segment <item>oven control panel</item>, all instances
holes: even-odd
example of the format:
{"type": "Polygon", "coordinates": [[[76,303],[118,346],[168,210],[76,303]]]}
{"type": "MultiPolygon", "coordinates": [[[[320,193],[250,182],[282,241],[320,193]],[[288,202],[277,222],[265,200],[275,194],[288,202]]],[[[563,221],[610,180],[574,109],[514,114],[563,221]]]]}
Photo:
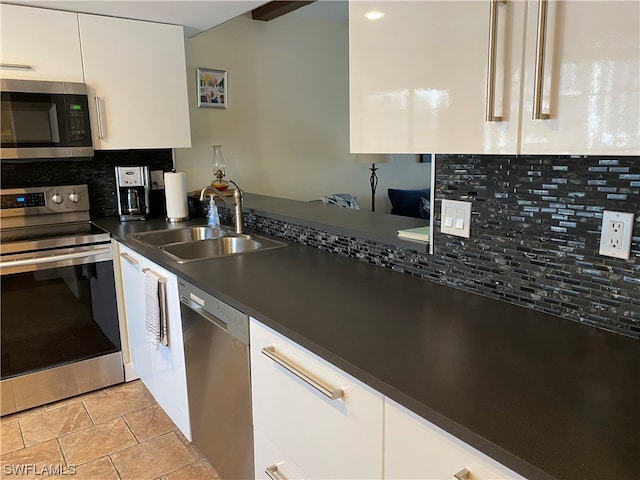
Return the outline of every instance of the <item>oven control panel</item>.
{"type": "Polygon", "coordinates": [[[44,194],[40,192],[41,193],[15,194],[1,195],[1,209],[14,208],[37,207],[45,206],[45,199],[44,194]]]}
{"type": "Polygon", "coordinates": [[[60,213],[84,212],[89,210],[88,189],[87,185],[69,185],[63,186],[32,187],[0,190],[0,216],[5,217],[40,215],[60,213]]]}

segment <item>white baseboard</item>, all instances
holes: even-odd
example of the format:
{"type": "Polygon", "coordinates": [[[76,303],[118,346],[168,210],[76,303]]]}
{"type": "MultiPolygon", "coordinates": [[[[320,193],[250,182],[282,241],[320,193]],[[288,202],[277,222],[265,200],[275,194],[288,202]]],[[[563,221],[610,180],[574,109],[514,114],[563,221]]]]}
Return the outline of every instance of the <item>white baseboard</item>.
{"type": "Polygon", "coordinates": [[[125,382],[129,382],[135,380],[139,378],[139,376],[135,371],[132,363],[131,363],[124,364],[124,366],[125,382]]]}

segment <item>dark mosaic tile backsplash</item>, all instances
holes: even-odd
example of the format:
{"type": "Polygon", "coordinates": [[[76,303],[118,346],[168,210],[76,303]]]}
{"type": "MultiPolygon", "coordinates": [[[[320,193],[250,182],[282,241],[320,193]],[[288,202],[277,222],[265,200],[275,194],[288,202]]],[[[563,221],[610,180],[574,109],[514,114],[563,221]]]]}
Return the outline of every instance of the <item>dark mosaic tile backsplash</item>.
{"type": "MultiPolygon", "coordinates": [[[[341,235],[252,214],[244,214],[248,228],[422,278],[555,315],[620,334],[640,339],[640,157],[615,157],[438,155],[436,161],[436,204],[432,210],[435,216],[434,256],[411,250],[341,235]],[[636,216],[630,261],[598,256],[601,217],[604,209],[633,212],[636,216]],[[464,239],[439,233],[441,199],[465,200],[473,203],[472,238],[464,239]]],[[[2,163],[1,184],[3,188],[60,184],[85,183],[89,185],[93,218],[117,214],[114,167],[118,165],[149,165],[151,170],[172,171],[171,150],[145,150],[141,151],[97,151],[93,160],[22,163],[2,163]]],[[[220,208],[223,223],[232,224],[231,211],[220,208]]]]}
{"type": "MultiPolygon", "coordinates": [[[[2,162],[0,182],[2,188],[11,188],[59,185],[87,184],[89,189],[91,217],[98,218],[117,214],[117,206],[115,176],[115,166],[131,166],[148,165],[150,170],[161,170],[165,172],[171,172],[173,165],[171,149],[156,149],[154,150],[129,150],[95,151],[92,159],[39,161],[29,162],[2,162]]],[[[164,203],[164,199],[157,199],[156,209],[161,209],[164,203]]],[[[154,199],[149,199],[153,207],[154,199]]],[[[158,211],[159,216],[163,213],[158,211]]]]}
{"type": "MultiPolygon", "coordinates": [[[[251,229],[450,286],[537,310],[634,338],[640,338],[640,157],[557,157],[438,155],[436,162],[436,189],[434,255],[421,254],[416,251],[340,235],[253,214],[245,215],[247,226],[251,229]],[[636,216],[630,261],[598,256],[601,217],[604,209],[633,212],[636,216]],[[473,201],[472,238],[464,239],[439,233],[441,199],[473,201]]],[[[221,209],[223,223],[232,224],[231,212],[221,209]]]]}
{"type": "Polygon", "coordinates": [[[496,156],[438,155],[436,186],[435,231],[440,229],[440,203],[442,199],[473,201],[472,236],[469,240],[436,233],[434,262],[441,282],[630,336],[640,338],[640,157],[496,156]],[[635,213],[634,237],[629,261],[598,255],[602,215],[604,209],[635,213]]]}

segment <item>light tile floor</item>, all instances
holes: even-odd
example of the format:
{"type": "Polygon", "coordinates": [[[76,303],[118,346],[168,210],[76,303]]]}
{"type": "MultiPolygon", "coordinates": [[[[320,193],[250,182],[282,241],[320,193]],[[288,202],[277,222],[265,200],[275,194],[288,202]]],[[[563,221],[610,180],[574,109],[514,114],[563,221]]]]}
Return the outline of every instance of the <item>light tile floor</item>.
{"type": "Polygon", "coordinates": [[[0,421],[0,479],[15,479],[134,480],[220,480],[216,472],[194,445],[187,440],[158,405],[143,384],[138,380],[82,395],[44,406],[2,417],[0,421]]]}

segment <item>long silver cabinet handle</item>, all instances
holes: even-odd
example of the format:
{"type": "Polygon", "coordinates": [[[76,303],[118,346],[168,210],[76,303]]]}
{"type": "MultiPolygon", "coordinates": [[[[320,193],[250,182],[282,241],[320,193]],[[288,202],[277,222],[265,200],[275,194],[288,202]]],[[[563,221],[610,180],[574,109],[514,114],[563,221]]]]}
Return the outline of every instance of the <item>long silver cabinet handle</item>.
{"type": "Polygon", "coordinates": [[[272,480],[287,480],[287,476],[286,478],[279,470],[277,464],[273,464],[275,465],[270,466],[265,469],[265,474],[272,480]]]}
{"type": "Polygon", "coordinates": [[[276,351],[275,346],[267,346],[262,349],[262,353],[272,360],[280,365],[313,387],[331,400],[335,400],[343,397],[344,393],[341,388],[335,388],[299,366],[294,364],[291,360],[286,358],[276,351]]]}
{"type": "Polygon", "coordinates": [[[532,120],[545,120],[550,118],[550,114],[546,113],[542,113],[542,106],[544,71],[546,40],[547,6],[547,0],[538,0],[537,38],[536,39],[536,51],[534,75],[533,108],[532,120]]]}
{"type": "Polygon", "coordinates": [[[459,480],[470,480],[471,476],[471,472],[467,469],[465,468],[454,474],[452,479],[459,480]]]}
{"type": "Polygon", "coordinates": [[[487,77],[486,108],[486,122],[498,122],[503,120],[503,117],[495,115],[495,85],[497,37],[498,29],[498,14],[499,6],[507,5],[507,0],[491,0],[490,5],[489,40],[488,56],[487,77]]]}
{"type": "Polygon", "coordinates": [[[130,264],[135,266],[140,264],[139,263],[138,260],[137,260],[133,257],[130,255],[126,253],[121,253],[120,256],[122,258],[130,264]]]}
{"type": "Polygon", "coordinates": [[[103,254],[110,253],[110,248],[102,248],[98,249],[94,249],[89,251],[85,251],[63,254],[47,256],[46,257],[21,259],[17,260],[0,262],[0,268],[23,266],[24,265],[35,265],[49,263],[66,260],[85,257],[95,256],[103,254]]]}
{"type": "Polygon", "coordinates": [[[103,119],[102,114],[101,100],[100,97],[96,96],[95,99],[97,117],[98,125],[98,138],[100,139],[104,139],[103,119]]]}
{"type": "Polygon", "coordinates": [[[22,64],[4,63],[0,63],[0,67],[3,68],[9,68],[25,70],[34,70],[33,66],[28,64],[22,64]]]}

